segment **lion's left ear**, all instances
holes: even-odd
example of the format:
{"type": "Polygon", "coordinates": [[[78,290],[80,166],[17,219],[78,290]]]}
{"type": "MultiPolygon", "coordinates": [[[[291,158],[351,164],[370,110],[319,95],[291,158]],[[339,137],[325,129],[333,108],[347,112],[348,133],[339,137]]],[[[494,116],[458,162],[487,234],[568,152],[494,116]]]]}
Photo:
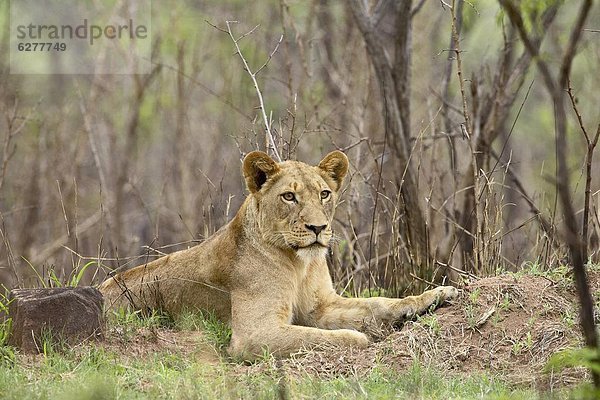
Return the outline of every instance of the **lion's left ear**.
{"type": "Polygon", "coordinates": [[[331,178],[332,178],[336,185],[333,189],[337,191],[342,187],[343,180],[346,175],[348,171],[349,166],[349,162],[347,156],[340,151],[336,150],[326,155],[323,159],[317,166],[322,170],[331,178]]]}

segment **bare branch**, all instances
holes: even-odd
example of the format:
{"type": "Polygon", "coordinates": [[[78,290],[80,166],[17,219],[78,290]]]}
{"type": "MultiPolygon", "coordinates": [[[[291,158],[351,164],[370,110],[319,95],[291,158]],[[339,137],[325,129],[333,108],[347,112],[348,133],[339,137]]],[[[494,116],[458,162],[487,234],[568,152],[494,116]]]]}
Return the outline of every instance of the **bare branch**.
{"type": "MultiPolygon", "coordinates": [[[[239,42],[246,37],[254,33],[256,30],[260,25],[260,23],[253,28],[244,34],[241,35],[237,40],[237,42],[239,42]]],[[[233,21],[236,23],[238,23],[238,21],[233,21]]]]}
{"type": "Polygon", "coordinates": [[[559,78],[560,87],[563,88],[566,86],[569,79],[573,58],[575,57],[576,49],[581,37],[584,24],[587,18],[592,5],[592,0],[584,0],[579,11],[576,22],[570,34],[569,41],[562,60],[559,78]]]}
{"type": "Polygon", "coordinates": [[[581,233],[582,237],[582,258],[587,261],[588,255],[588,247],[589,242],[588,238],[589,226],[590,204],[591,194],[592,172],[592,162],[594,153],[600,134],[600,123],[594,138],[591,140],[583,123],[581,115],[577,107],[577,103],[573,93],[570,80],[568,80],[568,87],[567,92],[571,101],[572,107],[576,115],[582,132],[587,143],[587,149],[585,162],[586,168],[585,178],[586,178],[584,194],[584,203],[582,229],[581,233]]]}
{"type": "Polygon", "coordinates": [[[548,66],[546,62],[539,57],[539,48],[535,46],[532,40],[527,33],[525,27],[524,22],[520,13],[516,6],[512,2],[511,0],[498,0],[506,12],[509,18],[517,30],[526,49],[532,57],[536,59],[537,64],[546,85],[551,92],[555,91],[555,84],[548,66]]]}
{"type": "Polygon", "coordinates": [[[418,4],[411,10],[411,17],[414,17],[422,8],[425,3],[426,0],[420,0],[418,4]]]}
{"type": "Polygon", "coordinates": [[[572,89],[571,82],[569,79],[567,85],[568,85],[567,92],[571,101],[572,107],[575,113],[581,130],[584,136],[588,146],[591,144],[590,138],[582,120],[582,117],[577,107],[575,98],[572,89]]]}
{"type": "Polygon", "coordinates": [[[206,23],[215,29],[227,34],[228,34],[228,31],[226,29],[222,28],[221,28],[207,20],[205,20],[206,23]]]}
{"type": "Polygon", "coordinates": [[[224,30],[213,25],[207,21],[210,25],[223,32],[226,32],[232,41],[236,49],[236,53],[241,59],[244,69],[248,74],[252,81],[259,101],[259,106],[262,118],[265,128],[265,132],[267,137],[267,141],[277,161],[281,162],[282,160],[277,148],[272,131],[272,124],[267,115],[264,104],[263,96],[256,78],[257,74],[264,68],[265,68],[279,47],[279,46],[283,39],[283,34],[280,38],[274,50],[270,54],[267,60],[256,72],[252,72],[250,67],[239,46],[239,41],[253,32],[259,26],[257,26],[236,40],[230,25],[238,21],[226,21],[227,30],[224,30]]]}
{"type": "Polygon", "coordinates": [[[272,52],[269,54],[268,58],[263,65],[256,70],[255,75],[258,75],[262,69],[264,69],[268,64],[272,58],[273,56],[277,51],[279,47],[283,40],[284,36],[282,35],[281,34],[280,38],[272,52]]]}
{"type": "Polygon", "coordinates": [[[455,1],[453,0],[452,5],[452,33],[454,45],[454,49],[450,49],[455,53],[457,65],[457,73],[459,80],[459,85],[461,93],[463,109],[463,115],[465,119],[465,125],[466,131],[469,136],[472,136],[472,127],[467,103],[467,99],[464,86],[464,81],[463,77],[461,52],[460,47],[459,40],[458,21],[458,17],[455,11],[455,1]]]}

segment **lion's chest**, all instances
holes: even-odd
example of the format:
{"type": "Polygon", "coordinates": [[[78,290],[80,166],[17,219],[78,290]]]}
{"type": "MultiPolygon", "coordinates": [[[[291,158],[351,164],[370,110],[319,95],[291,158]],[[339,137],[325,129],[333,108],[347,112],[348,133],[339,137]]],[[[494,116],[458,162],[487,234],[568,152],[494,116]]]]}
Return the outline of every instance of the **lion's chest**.
{"type": "Polygon", "coordinates": [[[306,266],[303,272],[299,278],[292,299],[292,311],[289,317],[289,322],[296,325],[310,326],[314,326],[312,315],[318,303],[318,296],[321,278],[319,275],[319,269],[314,263],[306,266]]]}

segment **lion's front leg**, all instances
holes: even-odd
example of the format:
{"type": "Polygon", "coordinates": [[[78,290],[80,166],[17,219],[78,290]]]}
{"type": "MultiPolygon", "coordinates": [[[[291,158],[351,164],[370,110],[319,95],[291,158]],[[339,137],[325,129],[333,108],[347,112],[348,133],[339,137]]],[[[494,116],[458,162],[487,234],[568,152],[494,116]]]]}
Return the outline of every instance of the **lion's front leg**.
{"type": "Polygon", "coordinates": [[[438,305],[457,296],[458,290],[451,286],[441,286],[423,293],[417,296],[410,296],[400,299],[396,299],[380,297],[366,298],[345,298],[335,294],[327,296],[323,301],[322,305],[315,310],[313,317],[316,326],[325,329],[341,329],[346,328],[364,331],[370,327],[391,324],[403,320],[411,318],[416,315],[424,313],[433,306],[438,305]]]}
{"type": "Polygon", "coordinates": [[[228,350],[230,355],[236,358],[250,361],[259,358],[266,352],[279,356],[287,356],[304,348],[311,348],[329,345],[348,347],[366,347],[370,341],[366,335],[355,330],[347,329],[326,330],[313,327],[292,325],[292,308],[290,302],[274,293],[271,297],[257,293],[241,293],[237,291],[232,294],[232,318],[231,322],[232,332],[231,342],[228,350]]]}
{"type": "Polygon", "coordinates": [[[259,358],[267,352],[278,357],[285,357],[304,349],[326,346],[354,347],[363,348],[367,346],[370,341],[366,335],[360,332],[348,329],[328,330],[311,327],[300,326],[285,324],[281,324],[277,326],[263,327],[256,327],[251,331],[240,332],[239,330],[233,329],[231,342],[228,351],[230,355],[236,358],[249,361],[259,358]]]}

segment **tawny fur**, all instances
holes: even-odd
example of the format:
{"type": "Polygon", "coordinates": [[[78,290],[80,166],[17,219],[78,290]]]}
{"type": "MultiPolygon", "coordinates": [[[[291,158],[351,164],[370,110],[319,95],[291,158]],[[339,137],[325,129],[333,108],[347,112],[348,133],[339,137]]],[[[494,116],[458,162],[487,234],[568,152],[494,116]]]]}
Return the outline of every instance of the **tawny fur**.
{"type": "Polygon", "coordinates": [[[457,295],[455,287],[445,286],[403,299],[378,298],[352,299],[341,297],[334,291],[326,260],[327,247],[332,239],[331,225],[338,193],[348,169],[348,160],[343,153],[336,151],[328,154],[317,167],[294,161],[276,163],[263,152],[251,152],[244,160],[243,170],[250,193],[233,220],[204,242],[192,248],[177,252],[119,274],[102,282],[100,289],[110,307],[161,309],[175,316],[184,309],[209,311],[232,326],[232,337],[229,350],[232,355],[244,359],[253,359],[267,350],[279,356],[285,356],[302,348],[328,344],[363,347],[369,343],[369,337],[361,332],[368,325],[388,324],[425,311],[434,305],[457,295]]]}

